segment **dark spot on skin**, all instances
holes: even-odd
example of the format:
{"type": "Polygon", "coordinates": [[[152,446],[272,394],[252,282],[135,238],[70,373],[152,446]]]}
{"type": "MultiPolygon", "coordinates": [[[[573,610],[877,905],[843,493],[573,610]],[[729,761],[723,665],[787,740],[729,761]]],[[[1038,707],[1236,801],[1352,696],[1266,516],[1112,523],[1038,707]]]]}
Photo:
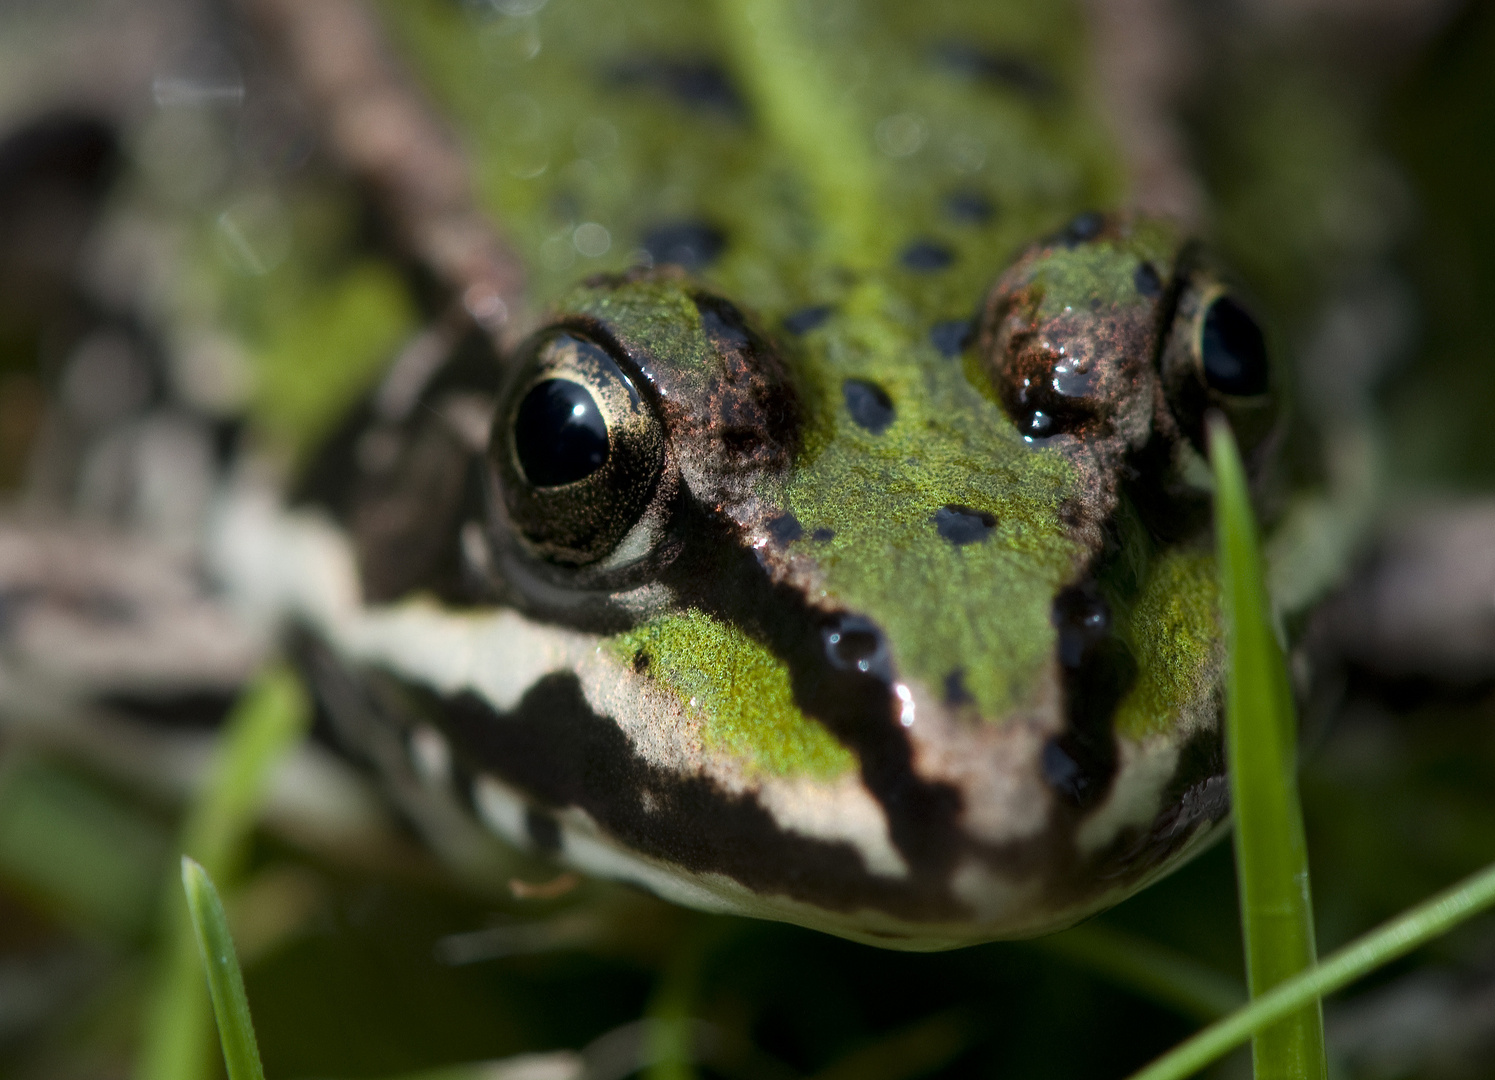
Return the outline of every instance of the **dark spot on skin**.
{"type": "Polygon", "coordinates": [[[1149,298],[1155,298],[1161,295],[1163,287],[1161,279],[1156,269],[1151,262],[1144,261],[1137,268],[1134,274],[1134,285],[1140,294],[1149,298]]]}
{"type": "Polygon", "coordinates": [[[970,343],[974,335],[974,325],[972,319],[943,321],[934,325],[930,332],[930,340],[943,357],[952,359],[959,356],[970,343]]]}
{"type": "Polygon", "coordinates": [[[1086,809],[1096,804],[1107,792],[1116,770],[1116,750],[1112,722],[1117,707],[1135,680],[1136,664],[1128,648],[1114,632],[1109,605],[1092,580],[1062,590],[1055,599],[1051,619],[1058,632],[1056,655],[1061,671],[1067,726],[1066,731],[1046,744],[1043,756],[1044,773],[1058,794],[1076,809],[1086,809]]]}
{"type": "Polygon", "coordinates": [[[883,389],[875,383],[858,379],[847,379],[843,384],[843,395],[848,411],[855,423],[875,435],[881,434],[895,419],[895,411],[892,401],[883,389]]]}
{"type": "Polygon", "coordinates": [[[984,541],[989,537],[998,522],[994,515],[962,505],[948,504],[937,509],[932,519],[940,536],[957,546],[984,541]]]}
{"type": "Polygon", "coordinates": [[[865,617],[856,615],[842,615],[825,625],[821,631],[826,657],[833,667],[841,671],[855,671],[889,682],[892,678],[891,660],[884,635],[875,623],[865,617]]]}
{"type": "Polygon", "coordinates": [[[1034,101],[1047,101],[1056,95],[1058,87],[1053,77],[1033,60],[1013,53],[985,47],[967,41],[947,40],[937,44],[931,52],[935,62],[948,72],[978,81],[999,89],[1014,91],[1034,101]]]}
{"type": "Polygon", "coordinates": [[[713,113],[736,122],[745,122],[749,117],[749,110],[745,99],[738,91],[724,67],[712,59],[691,59],[651,57],[626,60],[614,65],[609,76],[616,85],[649,88],[665,94],[681,104],[699,111],[713,113]]]}
{"type": "Polygon", "coordinates": [[[904,268],[918,272],[933,272],[945,269],[955,262],[955,254],[949,247],[928,239],[915,241],[904,248],[899,257],[899,261],[904,268]]]}
{"type": "Polygon", "coordinates": [[[550,854],[561,851],[562,839],[559,826],[554,817],[533,807],[527,807],[525,817],[525,829],[536,850],[550,854]]]}
{"type": "Polygon", "coordinates": [[[635,653],[633,658],[632,665],[634,672],[638,674],[645,674],[649,669],[651,661],[647,652],[640,650],[635,653]]]}
{"type": "Polygon", "coordinates": [[[788,315],[783,319],[782,324],[787,331],[796,335],[801,335],[815,329],[828,320],[834,311],[833,307],[826,305],[818,305],[801,309],[788,315]]]}
{"type": "Polygon", "coordinates": [[[643,237],[643,245],[656,265],[668,263],[677,265],[689,271],[698,271],[710,265],[724,252],[727,242],[726,235],[719,229],[708,223],[696,221],[684,221],[662,224],[649,230],[643,237]]]}
{"type": "Polygon", "coordinates": [[[1097,212],[1092,211],[1079,214],[1067,224],[1060,234],[1061,242],[1070,247],[1093,240],[1101,233],[1105,225],[1105,216],[1097,212]]]}
{"type": "Polygon", "coordinates": [[[817,542],[827,542],[834,538],[834,530],[827,527],[819,527],[814,530],[811,535],[812,539],[817,542]]]}
{"type": "Polygon", "coordinates": [[[607,424],[588,390],[573,380],[556,378],[541,381],[526,394],[515,415],[513,432],[515,451],[526,478],[536,487],[554,487],[576,482],[590,476],[606,463],[609,452],[609,437],[607,424]]]}
{"type": "Polygon", "coordinates": [[[953,706],[971,703],[972,699],[964,683],[964,669],[957,668],[947,674],[943,683],[943,697],[945,704],[953,706]]]}
{"type": "Polygon", "coordinates": [[[804,529],[796,517],[791,513],[785,513],[769,521],[766,528],[769,534],[778,545],[783,546],[801,538],[804,534],[804,529]]]}
{"type": "Polygon", "coordinates": [[[946,195],[942,204],[945,215],[954,222],[970,225],[984,225],[990,223],[996,216],[997,209],[993,200],[984,193],[979,191],[966,189],[951,192],[946,195]]]}
{"type": "Polygon", "coordinates": [[[1266,393],[1269,383],[1265,341],[1257,322],[1231,297],[1223,296],[1213,301],[1206,314],[1202,331],[1201,352],[1206,381],[1215,391],[1234,396],[1254,396],[1266,393]]]}
{"type": "Polygon", "coordinates": [[[1060,504],[1057,511],[1060,522],[1068,528],[1072,529],[1078,527],[1084,519],[1085,515],[1084,504],[1079,499],[1064,499],[1060,504]]]}

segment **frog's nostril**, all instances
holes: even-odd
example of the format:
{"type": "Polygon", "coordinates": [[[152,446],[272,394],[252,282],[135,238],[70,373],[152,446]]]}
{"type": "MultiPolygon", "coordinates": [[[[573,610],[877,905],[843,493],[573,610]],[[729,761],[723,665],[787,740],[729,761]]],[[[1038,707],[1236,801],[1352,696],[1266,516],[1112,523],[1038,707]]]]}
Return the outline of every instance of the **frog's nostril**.
{"type": "Polygon", "coordinates": [[[833,667],[842,671],[854,671],[887,680],[892,678],[891,663],[883,634],[876,624],[863,616],[843,615],[822,630],[826,657],[833,667]]]}

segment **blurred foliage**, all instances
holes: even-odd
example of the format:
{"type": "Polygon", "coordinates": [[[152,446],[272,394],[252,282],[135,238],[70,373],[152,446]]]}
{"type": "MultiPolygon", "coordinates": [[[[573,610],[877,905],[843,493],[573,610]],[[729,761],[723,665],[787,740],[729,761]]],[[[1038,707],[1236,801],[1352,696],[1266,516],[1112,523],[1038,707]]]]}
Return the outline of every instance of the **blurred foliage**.
{"type": "Polygon", "coordinates": [[[1405,266],[1416,282],[1421,318],[1417,357],[1398,373],[1387,396],[1400,477],[1405,484],[1487,489],[1495,480],[1495,427],[1489,419],[1495,391],[1495,210],[1490,194],[1495,168],[1495,5],[1478,1],[1468,5],[1388,102],[1383,125],[1387,142],[1415,191],[1418,222],[1405,256],[1405,266]]]}

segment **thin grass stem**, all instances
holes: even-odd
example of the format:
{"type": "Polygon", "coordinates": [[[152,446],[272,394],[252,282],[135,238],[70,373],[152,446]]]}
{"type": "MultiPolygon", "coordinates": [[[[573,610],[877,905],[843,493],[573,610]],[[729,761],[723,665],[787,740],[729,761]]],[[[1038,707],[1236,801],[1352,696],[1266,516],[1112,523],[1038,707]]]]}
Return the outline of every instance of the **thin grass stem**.
{"type": "MultiPolygon", "coordinates": [[[[1228,652],[1226,691],[1226,747],[1235,820],[1234,842],[1249,990],[1255,998],[1315,963],[1316,957],[1306,844],[1297,789],[1295,709],[1280,646],[1274,633],[1244,469],[1229,425],[1216,414],[1208,424],[1210,456],[1216,482],[1215,519],[1228,652]]],[[[1327,1074],[1321,1005],[1311,999],[1297,1012],[1257,1035],[1252,1046],[1255,1076],[1277,1080],[1322,1080],[1327,1074]]]]}

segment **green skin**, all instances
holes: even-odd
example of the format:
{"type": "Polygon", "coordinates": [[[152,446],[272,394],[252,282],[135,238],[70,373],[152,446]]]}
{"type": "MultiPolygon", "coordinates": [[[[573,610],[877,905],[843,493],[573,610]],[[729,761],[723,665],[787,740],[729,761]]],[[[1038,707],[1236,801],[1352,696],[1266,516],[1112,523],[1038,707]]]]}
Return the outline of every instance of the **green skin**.
{"type": "MultiPolygon", "coordinates": [[[[1201,402],[1159,375],[1165,354],[1198,366],[1201,312],[1169,322],[1189,294],[1211,286],[1169,226],[1112,216],[1091,231],[1055,234],[1080,211],[1121,202],[1122,171],[1082,92],[1085,40],[1077,12],[1051,4],[910,12],[891,2],[836,28],[798,26],[788,5],[655,3],[624,17],[557,0],[533,17],[479,16],[460,4],[403,1],[382,7],[391,34],[471,149],[481,201],[530,264],[536,326],[585,325],[624,343],[620,365],[661,419],[665,449],[660,486],[644,515],[658,526],[640,556],[573,570],[611,614],[567,615],[532,583],[573,580],[545,560],[542,535],[502,516],[485,524],[494,592],[531,622],[585,634],[574,668],[594,718],[610,722],[668,783],[703,780],[723,808],[754,800],[778,833],[748,830],[730,867],[672,853],[695,844],[733,844],[731,826],[700,810],[695,835],[612,822],[607,806],[639,803],[638,773],[594,776],[589,802],[570,803],[512,761],[486,760],[437,702],[407,722],[439,729],[473,771],[495,770],[508,793],[558,821],[562,859],[634,880],[689,904],[786,919],[896,948],[934,948],[1058,929],[1124,897],[1201,847],[1225,816],[1219,745],[1221,642],[1209,535],[1189,524],[1160,539],[1148,507],[1159,501],[1186,521],[1207,496],[1196,440],[1201,402]],[[793,402],[793,433],[749,467],[728,467],[702,414],[726,364],[702,323],[697,296],[731,298],[773,359],[755,371],[793,402]],[[885,704],[862,718],[809,702],[805,658],[784,643],[848,612],[875,625],[884,644],[885,704]],[[753,119],[689,108],[662,90],[603,78],[626,58],[708,55],[724,58],[753,119]],[[944,70],[908,41],[980,40],[1040,61],[1058,89],[1024,94],[944,70]],[[573,283],[638,264],[637,244],[659,221],[710,220],[728,237],[723,255],[692,278],[658,270],[573,283]],[[1061,377],[1065,355],[1087,357],[1082,421],[1049,438],[1025,439],[1016,379],[1061,377]],[[752,558],[758,585],[795,599],[774,609],[795,628],[742,616],[739,577],[679,583],[670,563],[752,558]],[[1086,688],[1104,683],[1100,768],[1083,794],[1065,786],[1065,761],[1089,768],[1071,741],[1086,688]],[[1105,640],[1077,664],[1062,653],[1068,595],[1109,619],[1105,640]],[[842,389],[849,378],[878,385],[893,405],[892,423],[875,431],[853,416],[842,389]],[[983,191],[1001,211],[987,222],[956,223],[940,208],[951,189],[983,191]],[[794,883],[816,840],[858,857],[803,889],[794,883]],[[920,238],[946,245],[954,261],[936,272],[907,267],[898,254],[920,238]],[[941,355],[930,329],[981,312],[961,357],[941,355]],[[940,508],[957,508],[981,534],[955,542],[938,527],[940,508]],[[832,313],[801,335],[776,330],[786,316],[816,305],[832,313]],[[599,255],[571,237],[583,221],[605,226],[611,244],[599,255]],[[900,749],[888,763],[856,726],[879,727],[900,749]],[[1101,656],[1125,655],[1127,676],[1111,683],[1101,656]],[[946,810],[910,808],[908,791],[926,794],[946,810]],[[612,853],[590,858],[576,837],[612,853]]],[[[265,405],[301,401],[299,435],[327,426],[336,394],[298,390],[294,325],[317,325],[324,350],[351,336],[343,371],[367,370],[411,325],[374,265],[321,273],[324,289],[296,288],[317,275],[315,242],[239,304],[236,322],[268,368],[265,405]]],[[[441,681],[367,649],[350,666],[438,688],[441,681]]],[[[309,188],[288,196],[314,236],[339,214],[309,188]]],[[[491,455],[503,456],[523,351],[497,410],[491,455]]],[[[431,605],[419,589],[392,599],[391,611],[431,605]]]]}

